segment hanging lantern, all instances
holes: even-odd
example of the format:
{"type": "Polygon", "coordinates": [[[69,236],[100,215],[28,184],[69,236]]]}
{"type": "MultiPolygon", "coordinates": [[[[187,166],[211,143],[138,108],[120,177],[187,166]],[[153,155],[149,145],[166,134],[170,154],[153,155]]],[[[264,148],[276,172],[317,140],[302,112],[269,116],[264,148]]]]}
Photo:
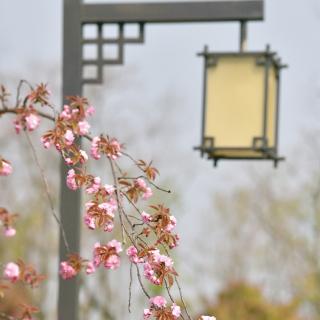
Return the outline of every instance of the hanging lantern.
{"type": "Polygon", "coordinates": [[[197,149],[214,161],[215,166],[220,159],[273,160],[275,165],[284,158],[278,157],[278,133],[279,111],[280,81],[280,70],[286,66],[282,64],[280,59],[267,47],[265,52],[210,53],[206,48],[200,55],[204,58],[204,88],[201,145],[197,149]]]}

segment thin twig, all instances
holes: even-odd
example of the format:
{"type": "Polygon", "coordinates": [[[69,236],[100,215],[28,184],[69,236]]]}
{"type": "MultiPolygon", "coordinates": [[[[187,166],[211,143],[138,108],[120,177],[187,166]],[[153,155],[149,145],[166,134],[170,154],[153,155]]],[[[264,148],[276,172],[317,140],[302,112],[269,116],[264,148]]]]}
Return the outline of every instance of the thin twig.
{"type": "Polygon", "coordinates": [[[169,193],[171,193],[171,190],[165,189],[161,187],[160,187],[151,180],[145,176],[143,175],[139,175],[141,176],[133,177],[129,177],[121,176],[123,177],[118,177],[118,179],[131,180],[135,180],[141,178],[145,179],[146,181],[157,189],[164,192],[169,193]]]}
{"type": "Polygon", "coordinates": [[[16,99],[16,103],[15,108],[18,108],[20,103],[20,94],[22,86],[23,85],[25,80],[20,80],[19,84],[17,88],[16,99]]]}
{"type": "Polygon", "coordinates": [[[125,175],[124,174],[122,170],[116,161],[114,162],[117,169],[121,175],[125,175]]]}
{"type": "Polygon", "coordinates": [[[121,192],[119,195],[119,187],[115,171],[112,160],[108,158],[110,165],[114,181],[114,185],[116,186],[116,192],[115,190],[118,207],[119,218],[122,230],[122,241],[124,244],[126,243],[124,235],[125,232],[127,236],[133,245],[136,247],[136,244],[134,239],[132,238],[127,230],[123,221],[122,215],[125,217],[129,224],[132,229],[132,223],[128,217],[127,216],[120,200],[120,198],[121,192]]]}
{"type": "Polygon", "coordinates": [[[56,212],[54,207],[54,203],[50,193],[49,185],[47,180],[43,169],[38,158],[37,154],[29,135],[27,131],[24,131],[29,145],[31,149],[33,156],[37,166],[38,166],[45,189],[46,193],[50,206],[52,214],[58,225],[61,231],[64,244],[67,251],[70,252],[70,248],[66,237],[65,231],[61,222],[56,212]]]}
{"type": "Polygon", "coordinates": [[[122,243],[124,244],[126,243],[124,235],[124,226],[122,218],[122,213],[121,211],[122,205],[120,201],[119,188],[118,182],[115,171],[113,163],[111,159],[109,158],[108,158],[112,173],[115,186],[116,186],[116,190],[115,191],[118,207],[119,219],[120,219],[122,235],[122,243]]]}
{"type": "Polygon", "coordinates": [[[186,305],[182,294],[182,290],[178,280],[176,276],[174,276],[176,285],[177,285],[179,291],[179,295],[185,311],[189,320],[193,320],[192,319],[189,313],[186,305]]]}
{"type": "MultiPolygon", "coordinates": [[[[175,303],[175,302],[171,294],[170,289],[166,280],[164,280],[167,292],[171,301],[171,302],[175,303]]],[[[180,316],[182,319],[185,319],[182,313],[180,316]]]]}
{"type": "Polygon", "coordinates": [[[173,302],[174,303],[175,302],[171,294],[170,289],[166,280],[165,278],[164,280],[165,284],[167,292],[168,292],[169,297],[172,303],[173,302]]]}
{"type": "Polygon", "coordinates": [[[132,289],[132,279],[133,281],[132,270],[133,264],[131,261],[130,266],[130,275],[129,290],[128,306],[128,312],[131,313],[131,305],[132,289]]]}
{"type": "Polygon", "coordinates": [[[136,263],[137,274],[139,283],[142,290],[146,296],[150,299],[150,296],[146,290],[142,282],[142,281],[139,268],[137,264],[136,263]]]}
{"type": "MultiPolygon", "coordinates": [[[[187,315],[189,320],[192,320],[188,312],[187,306],[186,305],[184,301],[183,295],[182,294],[182,290],[177,278],[177,276],[174,276],[175,282],[178,288],[181,301],[183,305],[183,307],[187,315]]],[[[162,244],[162,246],[167,256],[171,258],[170,254],[166,247],[162,244]]],[[[166,285],[167,287],[167,282],[166,285]]],[[[168,288],[167,289],[168,291],[168,288]]]]}

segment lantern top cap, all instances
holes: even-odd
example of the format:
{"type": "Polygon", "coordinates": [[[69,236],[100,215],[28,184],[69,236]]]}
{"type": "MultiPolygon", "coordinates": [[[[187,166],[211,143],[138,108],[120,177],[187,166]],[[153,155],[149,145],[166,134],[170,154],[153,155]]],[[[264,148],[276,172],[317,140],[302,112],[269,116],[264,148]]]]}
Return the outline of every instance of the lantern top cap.
{"type": "Polygon", "coordinates": [[[281,59],[277,54],[275,51],[271,51],[269,46],[267,46],[265,51],[233,51],[235,52],[229,51],[215,52],[209,51],[207,46],[206,45],[203,51],[198,53],[197,56],[204,57],[205,59],[225,57],[255,57],[259,58],[260,57],[264,57],[270,59],[271,61],[278,69],[287,68],[288,66],[287,64],[283,64],[281,59]]]}

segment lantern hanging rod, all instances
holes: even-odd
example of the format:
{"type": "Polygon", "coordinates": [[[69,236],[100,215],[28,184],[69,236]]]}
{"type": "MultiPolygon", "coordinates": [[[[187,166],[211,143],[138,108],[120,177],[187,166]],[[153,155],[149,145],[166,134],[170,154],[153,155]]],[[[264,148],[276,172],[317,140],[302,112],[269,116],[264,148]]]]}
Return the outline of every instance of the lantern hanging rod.
{"type": "Polygon", "coordinates": [[[263,0],[221,0],[219,1],[174,2],[144,3],[116,3],[94,4],[83,4],[81,7],[81,22],[84,23],[175,23],[198,22],[240,21],[252,21],[263,20],[263,0]]]}
{"type": "Polygon", "coordinates": [[[240,23],[240,42],[239,46],[240,52],[244,52],[245,51],[247,47],[247,43],[248,31],[247,22],[243,20],[240,23]]]}

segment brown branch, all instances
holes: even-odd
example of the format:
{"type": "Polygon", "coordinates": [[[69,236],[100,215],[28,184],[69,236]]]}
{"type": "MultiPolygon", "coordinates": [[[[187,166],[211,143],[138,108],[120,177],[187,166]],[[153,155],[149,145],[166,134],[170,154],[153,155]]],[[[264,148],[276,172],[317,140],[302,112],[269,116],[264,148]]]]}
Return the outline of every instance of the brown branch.
{"type": "MultiPolygon", "coordinates": [[[[1,110],[0,111],[0,116],[1,116],[7,113],[15,114],[19,113],[18,112],[16,108],[7,108],[9,109],[1,110]]],[[[37,110],[38,115],[42,117],[43,118],[45,118],[54,122],[55,122],[55,118],[52,116],[48,114],[37,110]]]]}
{"type": "MultiPolygon", "coordinates": [[[[126,243],[124,233],[125,233],[134,246],[136,246],[135,241],[131,236],[127,230],[123,220],[123,216],[125,217],[132,230],[132,234],[135,234],[134,228],[137,224],[133,224],[124,209],[120,198],[121,194],[125,196],[130,204],[134,207],[137,212],[141,214],[141,212],[135,204],[130,200],[126,194],[121,192],[118,183],[118,179],[133,179],[142,178],[146,180],[157,189],[163,192],[171,193],[171,191],[160,187],[144,175],[142,175],[136,178],[126,177],[117,178],[115,171],[115,166],[121,175],[123,175],[122,171],[118,164],[110,159],[108,159],[110,164],[116,190],[115,190],[118,207],[119,218],[122,230],[122,242],[126,243]]],[[[35,149],[27,132],[25,130],[25,134],[29,143],[37,165],[40,171],[53,216],[61,229],[65,247],[69,251],[69,247],[61,221],[55,211],[53,201],[49,190],[49,186],[46,177],[38,159],[35,149]]],[[[21,80],[17,92],[17,97],[16,108],[7,108],[0,110],[0,117],[5,114],[9,113],[13,114],[17,114],[17,107],[19,106],[20,90],[23,83],[27,84],[32,88],[26,81],[21,80]]],[[[180,298],[189,320],[191,319],[184,301],[181,288],[176,276],[174,278],[179,291],[180,298]]],[[[149,298],[151,297],[143,285],[139,268],[137,264],[136,265],[137,275],[140,286],[145,295],[149,298]]],[[[132,264],[131,262],[130,271],[129,300],[128,305],[129,312],[131,312],[132,268],[132,264]]],[[[38,115],[41,117],[49,120],[55,122],[56,118],[46,113],[37,110],[38,115]]],[[[137,161],[133,157],[128,154],[123,152],[122,154],[127,157],[145,174],[144,170],[139,166],[137,161]]],[[[174,302],[166,281],[165,282],[166,288],[170,298],[174,302]]],[[[93,140],[91,136],[87,135],[82,136],[89,141],[93,140]]],[[[54,110],[55,115],[57,115],[55,108],[49,104],[47,105],[54,110]]],[[[13,320],[17,320],[9,316],[3,319],[13,320]]],[[[140,238],[140,235],[136,235],[135,239],[139,239],[144,242],[146,242],[140,238]]],[[[0,316],[7,316],[4,314],[0,313],[0,316]]],[[[184,319],[183,315],[180,316],[184,319]]]]}

